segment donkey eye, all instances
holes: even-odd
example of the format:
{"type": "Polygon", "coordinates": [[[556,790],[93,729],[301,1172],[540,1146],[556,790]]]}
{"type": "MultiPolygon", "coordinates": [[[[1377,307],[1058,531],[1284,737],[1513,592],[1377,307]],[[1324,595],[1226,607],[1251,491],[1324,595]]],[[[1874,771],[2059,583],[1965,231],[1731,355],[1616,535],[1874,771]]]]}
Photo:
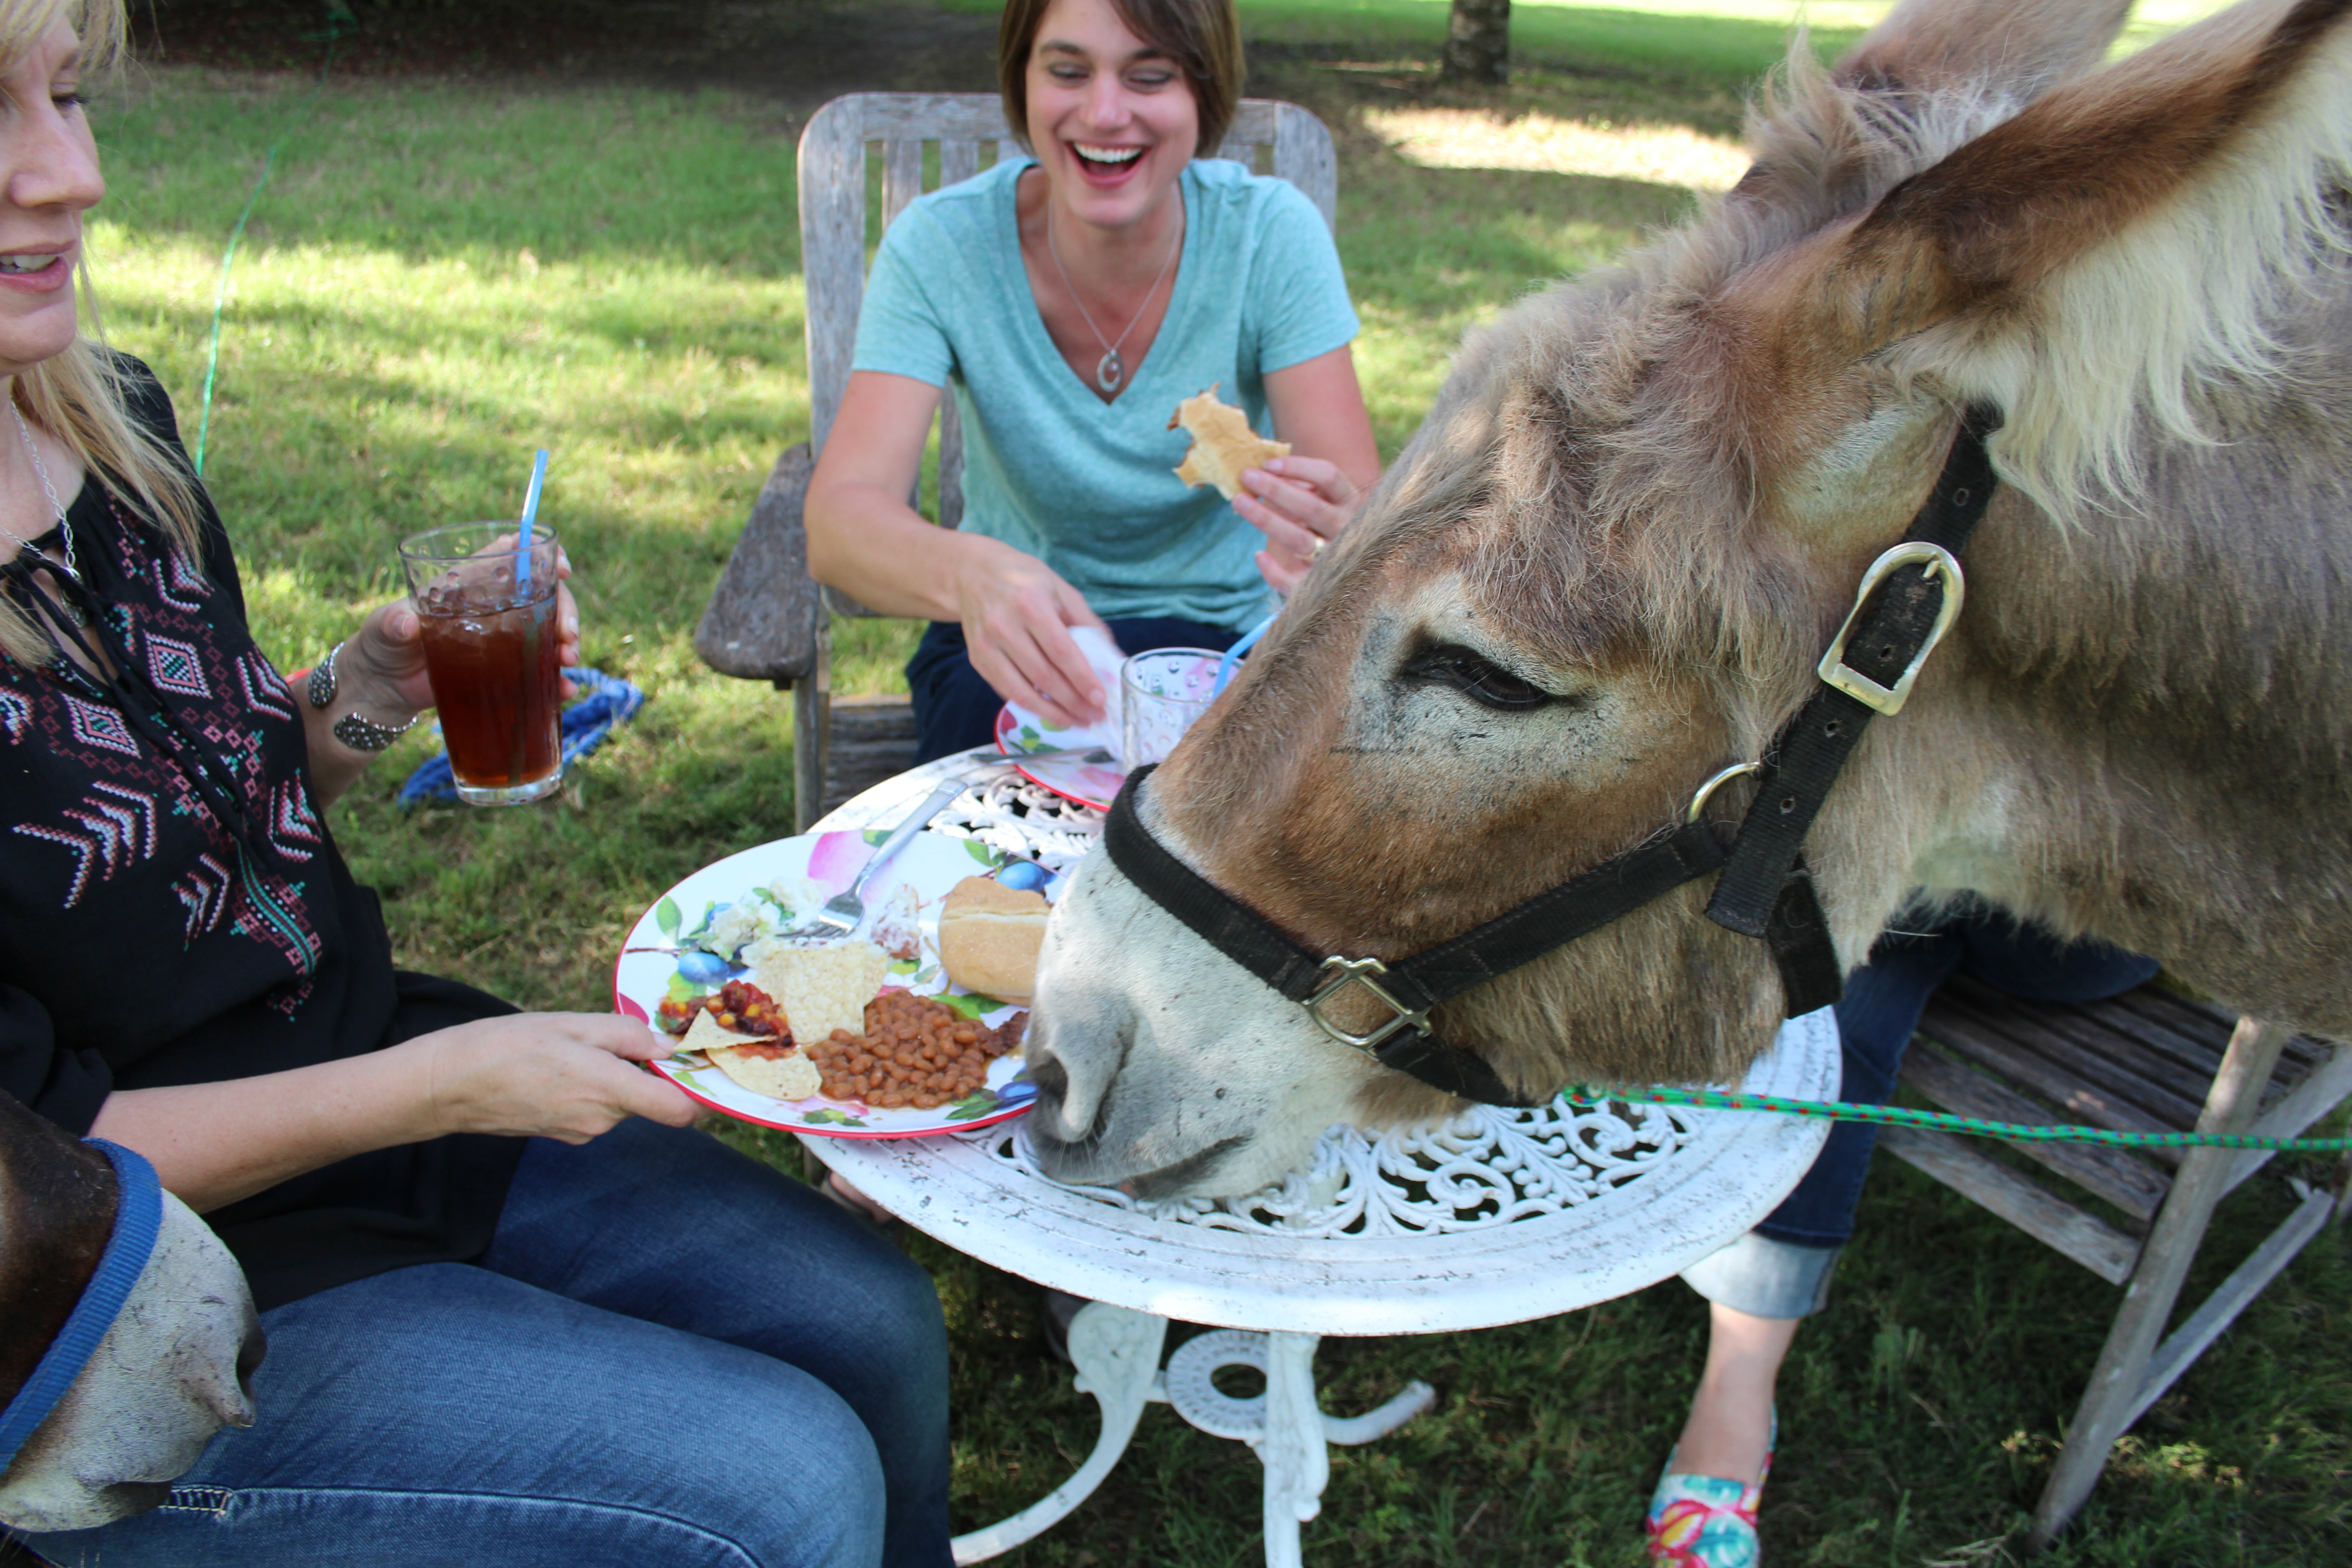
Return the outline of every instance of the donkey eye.
{"type": "Polygon", "coordinates": [[[1491,662],[1470,648],[1456,645],[1436,645],[1411,656],[1399,674],[1410,683],[1441,685],[1456,689],[1486,707],[1503,711],[1526,711],[1555,700],[1553,694],[1533,685],[1491,662]]]}

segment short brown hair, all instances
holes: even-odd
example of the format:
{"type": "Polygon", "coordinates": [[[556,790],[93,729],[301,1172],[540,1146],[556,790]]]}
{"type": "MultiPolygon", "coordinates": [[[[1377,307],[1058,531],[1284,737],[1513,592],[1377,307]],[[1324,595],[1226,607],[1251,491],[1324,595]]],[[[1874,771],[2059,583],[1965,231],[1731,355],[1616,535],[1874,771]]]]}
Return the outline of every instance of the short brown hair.
{"type": "MultiPolygon", "coordinates": [[[[1138,37],[1167,55],[1184,75],[1194,98],[1199,126],[1195,157],[1215,157],[1234,118],[1242,92],[1244,65],[1238,20],[1234,0],[1111,0],[1123,24],[1138,37]]],[[[999,76],[1007,122],[1025,144],[1029,139],[1025,97],[1025,73],[1036,34],[1053,0],[1007,0],[1000,24],[999,76]]]]}

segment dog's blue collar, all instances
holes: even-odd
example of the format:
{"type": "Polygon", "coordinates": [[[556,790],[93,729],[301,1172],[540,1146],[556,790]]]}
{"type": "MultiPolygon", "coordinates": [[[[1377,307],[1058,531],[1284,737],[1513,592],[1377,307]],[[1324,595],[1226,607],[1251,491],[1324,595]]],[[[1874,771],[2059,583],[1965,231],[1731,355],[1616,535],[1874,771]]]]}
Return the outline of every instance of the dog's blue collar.
{"type": "Polygon", "coordinates": [[[150,1258],[159,1233],[162,1212],[160,1183],[151,1163],[137,1152],[100,1139],[85,1141],[106,1153],[118,1175],[119,1201],[112,1232],[102,1258],[72,1312],[27,1381],[0,1414],[0,1474],[5,1472],[24,1445],[79,1377],[120,1312],[150,1258]]]}

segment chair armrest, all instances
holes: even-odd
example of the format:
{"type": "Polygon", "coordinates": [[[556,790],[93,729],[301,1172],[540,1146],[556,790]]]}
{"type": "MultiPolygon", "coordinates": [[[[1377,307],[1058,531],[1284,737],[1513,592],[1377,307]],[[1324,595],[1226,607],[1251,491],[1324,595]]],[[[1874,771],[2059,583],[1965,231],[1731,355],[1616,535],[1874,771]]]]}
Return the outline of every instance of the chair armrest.
{"type": "Polygon", "coordinates": [[[809,446],[802,442],[782,453],[763,487],[694,633],[694,648],[706,664],[726,676],[787,683],[813,676],[818,657],[819,587],[808,574],[803,506],[814,462],[809,446]]]}

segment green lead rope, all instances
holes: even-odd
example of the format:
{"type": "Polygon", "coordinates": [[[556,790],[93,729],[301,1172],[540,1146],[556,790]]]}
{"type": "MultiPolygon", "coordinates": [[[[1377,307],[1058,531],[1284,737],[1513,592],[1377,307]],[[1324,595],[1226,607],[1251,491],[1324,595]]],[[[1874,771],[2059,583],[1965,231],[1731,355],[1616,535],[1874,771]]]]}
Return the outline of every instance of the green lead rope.
{"type": "Polygon", "coordinates": [[[1883,1105],[1801,1100],[1766,1095],[1656,1087],[1637,1090],[1605,1089],[1580,1083],[1562,1090],[1562,1098],[1578,1108],[1594,1108],[1609,1103],[1664,1105],[1773,1113],[1943,1130],[2024,1142],[2082,1142],[2134,1148],[2213,1146],[2236,1149],[2308,1152],[2341,1152],[2352,1148],[2352,1138],[2286,1139],[2242,1134],[2184,1132],[2150,1133],[2114,1131],[2081,1126],[2018,1124],[1883,1105]]]}

